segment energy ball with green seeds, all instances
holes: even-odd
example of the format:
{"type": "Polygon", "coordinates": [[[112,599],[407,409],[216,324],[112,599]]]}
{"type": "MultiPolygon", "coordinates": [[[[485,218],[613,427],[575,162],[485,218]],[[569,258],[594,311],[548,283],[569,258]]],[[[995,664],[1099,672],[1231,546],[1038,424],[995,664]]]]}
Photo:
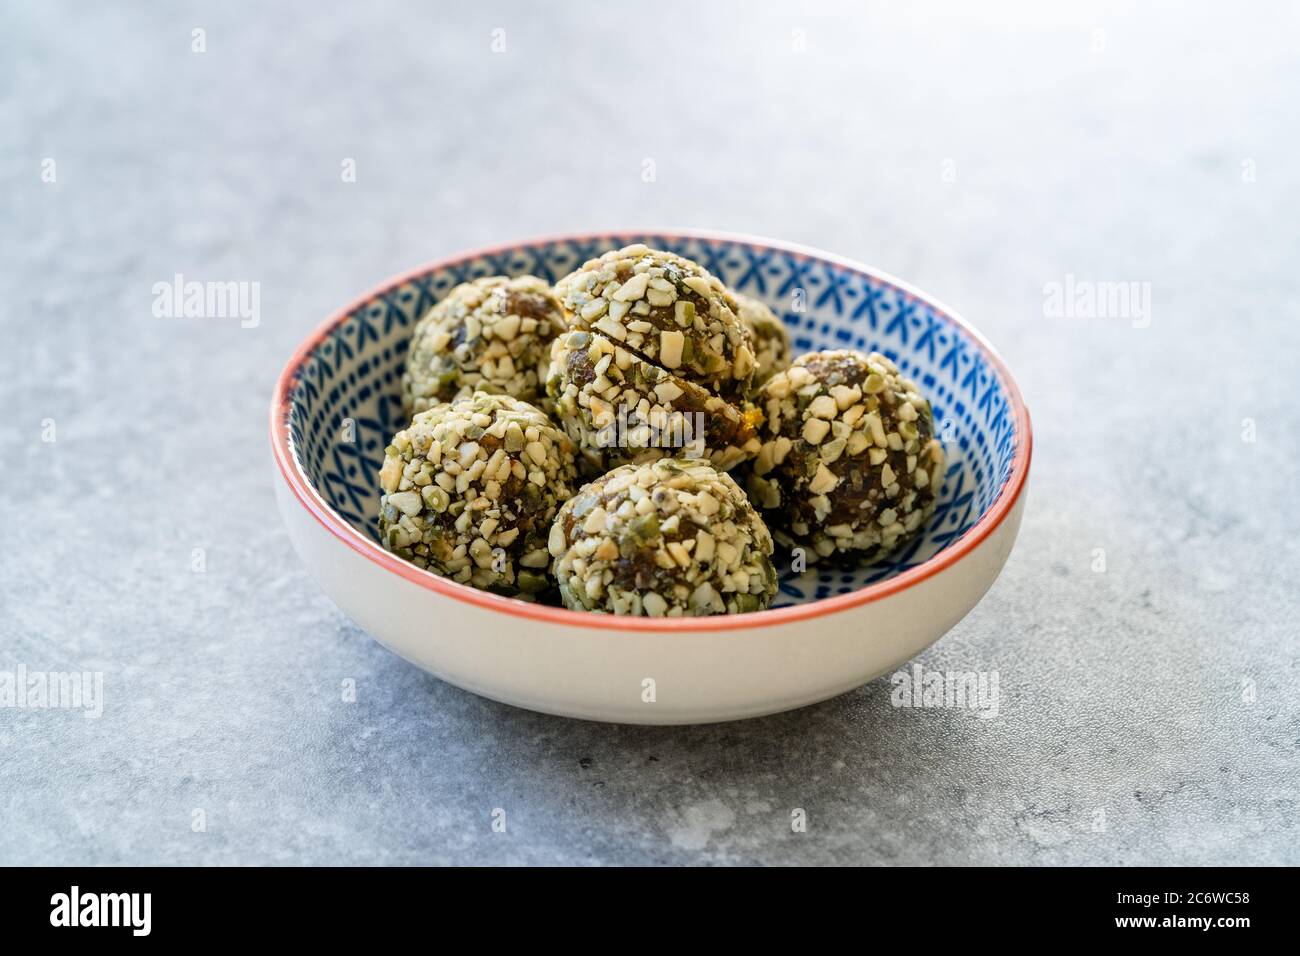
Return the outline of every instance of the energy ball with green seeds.
{"type": "Polygon", "coordinates": [[[549,588],[547,540],[556,513],[576,485],[572,446],[568,438],[538,408],[508,396],[475,391],[472,395],[418,413],[407,428],[395,434],[378,477],[382,488],[379,521],[382,544],[391,551],[421,567],[481,589],[528,597],[549,588]]]}
{"type": "Polygon", "coordinates": [[[492,276],[459,284],[416,324],[402,384],[403,406],[408,416],[479,390],[509,395],[547,408],[544,385],[551,341],[564,327],[563,313],[548,284],[535,276],[508,277],[492,276]]]}
{"type": "Polygon", "coordinates": [[[722,283],[697,263],[668,252],[652,250],[643,245],[632,245],[591,260],[556,284],[556,292],[571,327],[595,331],[678,376],[709,388],[724,399],[737,400],[744,396],[754,373],[753,345],[737,314],[738,306],[722,283]]]}
{"type": "Polygon", "coordinates": [[[639,442],[640,425],[654,431],[655,423],[678,412],[704,412],[721,420],[717,429],[704,429],[709,454],[720,467],[728,467],[757,452],[743,428],[757,419],[745,404],[755,368],[752,338],[737,314],[738,305],[721,283],[696,262],[635,244],[592,260],[558,282],[555,289],[573,333],[553,345],[546,385],[556,413],[585,453],[588,466],[598,473],[621,463],[672,454],[670,445],[639,442]],[[619,431],[630,443],[611,445],[601,433],[607,405],[616,417],[622,405],[627,426],[619,431]],[[684,409],[676,400],[679,392],[698,396],[684,409]]]}
{"type": "Polygon", "coordinates": [[[760,446],[757,427],[761,414],[751,405],[732,404],[701,386],[666,371],[601,335],[577,329],[555,339],[548,387],[553,389],[555,414],[578,449],[580,467],[588,474],[597,475],[617,466],[676,456],[707,459],[718,469],[726,470],[756,454],[760,446]]]}
{"type": "Polygon", "coordinates": [[[788,370],[775,374],[761,392],[767,419],[763,444],[752,466],[747,488],[783,543],[810,548],[809,560],[847,553],[874,561],[914,537],[934,510],[945,472],[945,457],[940,442],[935,439],[931,404],[885,355],[852,351],[826,351],[799,356],[788,370]]]}
{"type": "Polygon", "coordinates": [[[772,375],[789,367],[792,348],[788,332],[784,324],[771,309],[761,302],[744,294],[733,292],[733,296],[739,308],[738,315],[749,331],[754,343],[756,368],[754,378],[755,389],[762,386],[772,375]]]}
{"type": "Polygon", "coordinates": [[[641,465],[623,466],[587,485],[562,507],[549,533],[552,570],[565,603],[569,608],[656,617],[693,616],[754,611],[768,607],[776,590],[777,578],[771,559],[774,544],[767,528],[734,480],[703,462],[684,459],[661,459],[641,465]]]}

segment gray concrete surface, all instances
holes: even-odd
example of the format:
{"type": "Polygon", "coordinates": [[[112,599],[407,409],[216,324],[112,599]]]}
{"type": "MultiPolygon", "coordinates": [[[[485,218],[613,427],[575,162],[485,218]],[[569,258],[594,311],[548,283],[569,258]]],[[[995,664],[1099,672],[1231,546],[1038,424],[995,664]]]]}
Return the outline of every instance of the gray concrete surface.
{"type": "Polygon", "coordinates": [[[672,3],[633,14],[603,3],[479,5],[459,14],[429,6],[4,4],[0,13],[0,356],[0,671],[102,671],[103,716],[62,709],[0,708],[0,863],[570,863],[1171,864],[1298,863],[1297,414],[1300,27],[1294,7],[1098,6],[1051,14],[1039,5],[772,9],[672,3]],[[759,233],[820,246],[904,276],[959,309],[992,339],[1018,375],[1034,416],[1038,444],[1023,531],[1005,572],[979,608],[919,660],[927,668],[999,673],[1000,714],[893,708],[888,679],[801,712],[720,727],[648,729],[586,724],[521,712],[445,686],[390,656],[343,617],[305,574],[280,527],[271,491],[265,417],[272,380],[297,341],[329,312],[387,275],[461,248],[559,230],[677,225],[759,233]],[[261,283],[261,323],[153,318],[151,286],[174,276],[261,283]],[[1149,283],[1151,319],[1046,316],[1043,286],[1066,278],[1149,283]]]}

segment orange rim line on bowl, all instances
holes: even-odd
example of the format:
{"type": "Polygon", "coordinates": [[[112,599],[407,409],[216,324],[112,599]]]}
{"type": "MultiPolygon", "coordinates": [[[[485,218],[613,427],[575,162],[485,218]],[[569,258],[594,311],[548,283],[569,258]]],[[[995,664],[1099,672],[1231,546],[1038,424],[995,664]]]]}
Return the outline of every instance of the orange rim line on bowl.
{"type": "Polygon", "coordinates": [[[413,583],[458,601],[532,620],[590,628],[658,632],[742,630],[747,628],[778,625],[834,614],[896,594],[944,570],[975,549],[1005,520],[1022,493],[1032,455],[1032,434],[1029,413],[1012,376],[997,351],[957,313],[903,281],[849,259],[801,245],[740,234],[686,229],[577,233],[528,239],[471,250],[428,263],[389,279],[365,293],[321,324],[290,358],[277,379],[270,411],[270,437],[276,465],[296,498],[321,525],[362,556],[413,583]],[[798,605],[732,615],[671,618],[616,616],[533,604],[475,589],[419,568],[390,553],[352,527],[324,501],[301,470],[290,449],[288,427],[290,396],[303,362],[333,330],[371,300],[422,275],[472,260],[522,247],[566,242],[607,240],[625,245],[628,239],[647,235],[671,240],[684,239],[711,240],[782,252],[802,259],[823,261],[887,285],[915,302],[940,312],[975,344],[996,371],[1010,400],[1016,431],[1016,449],[1009,476],[988,510],[962,537],[926,561],[895,576],[860,589],[798,605]]]}

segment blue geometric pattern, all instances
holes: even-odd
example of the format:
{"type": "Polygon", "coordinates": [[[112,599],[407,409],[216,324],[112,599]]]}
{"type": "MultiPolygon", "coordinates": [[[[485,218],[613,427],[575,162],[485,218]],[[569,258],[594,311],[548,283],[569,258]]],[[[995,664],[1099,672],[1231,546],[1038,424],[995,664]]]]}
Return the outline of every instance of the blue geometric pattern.
{"type": "Polygon", "coordinates": [[[399,386],[410,334],[416,321],[456,284],[480,276],[534,274],[553,282],[588,259],[636,240],[697,260],[729,286],[767,303],[790,329],[796,353],[832,347],[884,352],[930,398],[949,464],[937,508],[922,537],[884,561],[853,569],[822,567],[784,576],[775,606],[797,604],[852,591],[907,570],[952,545],[989,510],[1008,481],[1018,438],[1005,386],[985,360],[980,348],[942,313],[885,282],[834,263],[737,241],[699,238],[628,235],[605,239],[570,239],[535,243],[450,264],[409,280],[362,305],[332,331],[305,360],[291,394],[289,428],[291,450],[315,489],[348,524],[377,541],[378,472],[389,437],[403,426],[399,386]]]}

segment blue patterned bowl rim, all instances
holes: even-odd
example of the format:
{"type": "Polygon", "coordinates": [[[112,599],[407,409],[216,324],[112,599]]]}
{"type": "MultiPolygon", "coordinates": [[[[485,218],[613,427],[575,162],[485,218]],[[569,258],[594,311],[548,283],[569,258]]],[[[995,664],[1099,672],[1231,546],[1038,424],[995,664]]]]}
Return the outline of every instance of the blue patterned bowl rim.
{"type": "Polygon", "coordinates": [[[270,411],[270,434],[273,456],[279,472],[296,499],[326,530],[363,557],[413,583],[460,602],[537,621],[620,632],[633,631],[720,631],[786,624],[849,610],[903,591],[957,563],[994,532],[1010,514],[1023,491],[1032,459],[1032,431],[1028,409],[1004,361],[986,339],[949,307],[898,278],[855,261],[811,247],[749,235],[694,229],[630,229],[535,237],[462,252],[420,266],[382,282],[331,316],[308,336],[286,363],[275,385],[270,411]],[[414,566],[391,553],[353,527],[325,501],[306,474],[291,441],[290,422],[294,392],[305,364],[320,344],[362,307],[403,285],[428,274],[458,267],[477,259],[500,257],[516,249],[563,243],[622,245],[645,235],[671,241],[695,240],[734,244],[760,252],[776,252],[802,259],[825,263],[890,287],[896,294],[929,308],[962,331],[995,373],[1009,401],[1015,450],[1011,465],[1003,477],[996,498],[979,520],[952,544],[925,561],[898,574],[848,593],[824,598],[812,602],[748,613],[698,618],[619,617],[522,602],[463,585],[414,566]]]}

